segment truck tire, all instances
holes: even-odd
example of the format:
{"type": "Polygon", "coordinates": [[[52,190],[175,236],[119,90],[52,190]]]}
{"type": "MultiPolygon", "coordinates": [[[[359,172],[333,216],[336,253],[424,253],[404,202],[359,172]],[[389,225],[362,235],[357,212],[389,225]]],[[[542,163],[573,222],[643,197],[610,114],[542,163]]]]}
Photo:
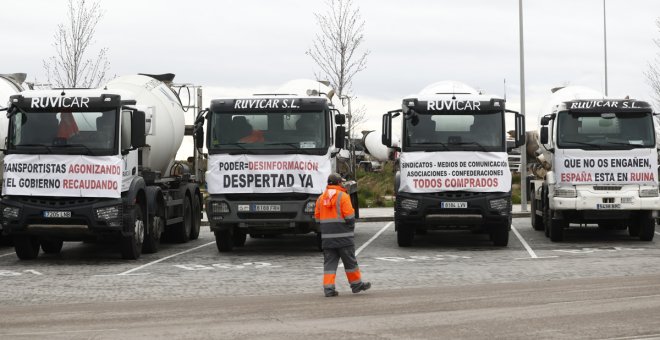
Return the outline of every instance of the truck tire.
{"type": "Polygon", "coordinates": [[[412,246],[415,234],[415,228],[396,219],[395,220],[395,224],[397,232],[397,242],[399,247],[408,247],[412,246]]]}
{"type": "Polygon", "coordinates": [[[233,242],[234,246],[239,247],[243,247],[245,244],[247,238],[247,234],[237,228],[236,228],[232,236],[233,238],[233,242]]]}
{"type": "Polygon", "coordinates": [[[189,239],[194,240],[198,239],[200,231],[201,225],[201,204],[198,195],[193,195],[192,202],[192,223],[190,235],[189,239]]]}
{"type": "Polygon", "coordinates": [[[20,260],[29,260],[34,259],[38,256],[40,248],[40,244],[39,240],[36,236],[22,235],[17,235],[19,236],[14,236],[13,241],[16,254],[20,260]]]}
{"type": "Polygon", "coordinates": [[[160,244],[160,239],[162,234],[165,229],[165,218],[163,208],[159,206],[159,210],[155,216],[150,217],[150,226],[146,232],[144,241],[142,247],[142,253],[155,253],[159,250],[160,244]]]}
{"type": "Polygon", "coordinates": [[[634,220],[628,223],[628,230],[629,236],[634,237],[639,237],[640,233],[640,225],[638,220],[634,220]]]}
{"type": "Polygon", "coordinates": [[[498,247],[504,247],[508,246],[510,225],[510,221],[505,223],[498,224],[490,226],[490,237],[494,245],[498,247]]]}
{"type": "Polygon", "coordinates": [[[650,211],[648,212],[642,212],[638,221],[639,229],[639,237],[641,241],[652,241],[654,237],[655,231],[655,219],[650,211]]]}
{"type": "Polygon", "coordinates": [[[538,231],[543,230],[545,229],[544,224],[543,216],[540,216],[536,214],[536,210],[537,208],[536,204],[536,200],[533,196],[530,201],[531,201],[531,222],[533,229],[538,231]]]}
{"type": "Polygon", "coordinates": [[[41,239],[40,242],[41,248],[45,254],[56,254],[60,253],[63,246],[63,240],[59,239],[41,239]]]}
{"type": "Polygon", "coordinates": [[[562,242],[564,239],[564,231],[568,224],[566,221],[557,219],[551,219],[551,224],[549,234],[550,232],[550,238],[552,242],[562,242]]]}
{"type": "Polygon", "coordinates": [[[183,221],[172,226],[172,234],[174,242],[181,243],[189,242],[192,231],[192,220],[193,216],[192,211],[190,200],[188,198],[184,198],[184,201],[182,207],[183,211],[182,213],[183,221]]]}
{"type": "Polygon", "coordinates": [[[132,229],[132,234],[129,236],[121,236],[120,243],[120,248],[122,259],[134,260],[140,257],[143,243],[146,231],[142,209],[141,205],[139,203],[134,205],[127,221],[132,229]]]}
{"type": "Polygon", "coordinates": [[[358,193],[356,192],[350,195],[350,197],[352,206],[354,209],[355,213],[355,217],[356,219],[360,217],[359,212],[359,206],[358,193]]]}
{"type": "Polygon", "coordinates": [[[227,229],[228,230],[218,230],[214,232],[216,243],[217,248],[219,252],[229,252],[233,250],[233,239],[232,235],[231,230],[227,229]]]}
{"type": "Polygon", "coordinates": [[[542,216],[544,229],[544,233],[546,237],[550,237],[550,229],[552,221],[552,217],[553,213],[550,209],[547,201],[543,206],[542,212],[542,216]]]}

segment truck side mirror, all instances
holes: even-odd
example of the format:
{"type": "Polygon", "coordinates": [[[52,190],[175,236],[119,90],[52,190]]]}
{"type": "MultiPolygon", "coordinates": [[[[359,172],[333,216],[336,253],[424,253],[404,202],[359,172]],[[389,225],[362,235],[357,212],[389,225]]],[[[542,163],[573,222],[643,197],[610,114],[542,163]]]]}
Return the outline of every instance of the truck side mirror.
{"type": "Polygon", "coordinates": [[[543,126],[547,126],[549,123],[551,119],[551,117],[547,116],[545,116],[541,118],[541,125],[543,126]]]}
{"type": "Polygon", "coordinates": [[[345,115],[343,114],[335,114],[334,119],[335,117],[335,124],[340,125],[341,125],[345,124],[346,120],[345,115]]]}
{"type": "Polygon", "coordinates": [[[520,147],[526,143],[525,126],[525,118],[522,114],[516,113],[515,120],[515,131],[516,129],[515,145],[516,147],[520,147]]]}
{"type": "Polygon", "coordinates": [[[343,149],[345,145],[345,141],[346,135],[344,126],[338,126],[336,127],[335,136],[335,148],[339,149],[343,149]]]}
{"type": "Polygon", "coordinates": [[[549,137],[548,134],[548,127],[546,126],[542,126],[540,132],[540,143],[543,144],[548,144],[549,137]]]}
{"type": "Polygon", "coordinates": [[[131,118],[131,129],[130,133],[131,137],[131,146],[134,148],[140,148],[146,146],[145,115],[143,111],[136,111],[132,111],[131,118]]]}
{"type": "Polygon", "coordinates": [[[391,136],[392,128],[392,116],[391,112],[387,112],[389,113],[384,114],[382,118],[382,133],[381,140],[382,144],[388,147],[392,147],[392,140],[391,136]]]}
{"type": "Polygon", "coordinates": [[[196,148],[200,148],[203,147],[204,143],[204,130],[203,126],[199,126],[195,129],[194,134],[194,140],[195,146],[196,148]]]}

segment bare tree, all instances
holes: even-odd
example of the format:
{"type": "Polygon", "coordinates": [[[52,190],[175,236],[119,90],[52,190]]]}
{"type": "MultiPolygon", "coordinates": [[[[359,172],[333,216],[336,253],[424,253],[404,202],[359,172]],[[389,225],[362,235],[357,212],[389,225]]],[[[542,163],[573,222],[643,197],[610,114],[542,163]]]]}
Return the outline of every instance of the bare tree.
{"type": "Polygon", "coordinates": [[[82,87],[87,88],[96,87],[104,81],[110,66],[107,56],[108,48],[101,48],[95,59],[88,58],[86,54],[93,41],[96,27],[103,15],[102,11],[98,2],[91,2],[84,0],[68,0],[67,23],[59,24],[54,36],[53,44],[57,54],[43,61],[43,65],[47,76],[48,82],[57,87],[82,87]]]}
{"type": "MultiPolygon", "coordinates": [[[[317,79],[328,80],[340,98],[346,98],[350,100],[355,97],[350,93],[352,82],[355,75],[366,68],[366,63],[369,50],[362,51],[361,46],[364,41],[364,26],[365,22],[362,18],[358,7],[354,5],[352,0],[326,0],[326,13],[314,13],[321,32],[317,34],[312,47],[305,52],[310,56],[320,68],[320,72],[316,74],[317,79]]],[[[347,135],[352,137],[359,117],[359,122],[364,121],[366,110],[360,109],[350,112],[347,135]]],[[[350,169],[354,176],[355,163],[354,150],[351,142],[348,147],[351,152],[350,169]]]]}
{"type": "MultiPolygon", "coordinates": [[[[647,70],[644,74],[647,80],[647,83],[650,85],[653,92],[653,98],[656,104],[656,108],[660,108],[660,52],[658,52],[654,60],[649,63],[647,70]]],[[[660,48],[660,38],[655,38],[653,41],[658,48],[660,48]]],[[[660,19],[656,19],[656,26],[660,32],[660,19]]]]}
{"type": "Polygon", "coordinates": [[[347,95],[350,90],[353,78],[356,74],[366,68],[366,62],[369,51],[358,52],[364,40],[364,21],[361,17],[359,8],[354,8],[352,0],[326,0],[327,11],[323,13],[314,13],[321,32],[317,34],[312,47],[305,52],[314,60],[322,71],[316,75],[318,79],[327,78],[339,96],[347,95]]]}

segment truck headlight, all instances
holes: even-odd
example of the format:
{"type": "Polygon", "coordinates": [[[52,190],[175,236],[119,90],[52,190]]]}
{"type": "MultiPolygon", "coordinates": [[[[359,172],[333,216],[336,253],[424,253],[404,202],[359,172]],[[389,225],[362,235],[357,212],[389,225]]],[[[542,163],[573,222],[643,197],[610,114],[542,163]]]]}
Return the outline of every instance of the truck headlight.
{"type": "Polygon", "coordinates": [[[96,218],[99,220],[104,220],[106,221],[108,220],[119,219],[121,210],[119,206],[108,206],[110,207],[105,207],[96,209],[96,218]]]}
{"type": "Polygon", "coordinates": [[[554,197],[569,198],[573,198],[577,197],[577,192],[575,188],[576,187],[559,187],[555,189],[554,193],[554,197]]]}
{"type": "Polygon", "coordinates": [[[2,214],[3,212],[3,217],[9,219],[16,219],[19,217],[20,213],[20,208],[8,206],[5,206],[3,209],[2,214]]]}
{"type": "Polygon", "coordinates": [[[224,202],[217,202],[217,201],[211,203],[211,210],[212,214],[226,214],[230,212],[229,206],[228,203],[224,202]]]}
{"type": "Polygon", "coordinates": [[[495,210],[504,211],[509,209],[509,200],[504,198],[501,198],[497,199],[489,200],[490,208],[495,210]]]}
{"type": "Polygon", "coordinates": [[[400,204],[401,208],[405,210],[416,210],[418,206],[419,201],[418,200],[410,199],[403,199],[400,204]]]}
{"type": "Polygon", "coordinates": [[[306,213],[310,213],[310,214],[315,212],[315,206],[316,202],[314,201],[308,201],[305,206],[304,211],[306,213]]]}
{"type": "Polygon", "coordinates": [[[657,187],[653,188],[641,188],[639,194],[640,197],[657,197],[659,196],[659,192],[657,187]]]}

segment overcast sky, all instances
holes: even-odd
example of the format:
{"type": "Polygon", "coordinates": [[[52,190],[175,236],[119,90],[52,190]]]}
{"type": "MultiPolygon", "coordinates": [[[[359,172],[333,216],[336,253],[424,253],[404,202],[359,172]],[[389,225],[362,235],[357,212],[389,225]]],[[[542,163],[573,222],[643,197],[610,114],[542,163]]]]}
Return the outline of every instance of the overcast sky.
{"type": "MultiPolygon", "coordinates": [[[[251,0],[187,1],[101,0],[105,15],[97,27],[96,42],[90,50],[92,57],[100,47],[108,47],[112,74],[157,73],[175,72],[177,81],[199,84],[209,89],[207,97],[257,92],[276,87],[290,79],[313,78],[317,67],[305,53],[318,31],[313,13],[326,10],[323,0],[251,0]]],[[[370,50],[367,68],[355,77],[353,92],[358,98],[356,105],[365,105],[370,119],[364,128],[378,128],[382,112],[400,107],[401,99],[436,81],[457,80],[490,93],[503,95],[505,78],[508,108],[520,109],[518,0],[354,0],[366,22],[364,47],[370,50]]],[[[524,24],[528,129],[535,127],[539,110],[553,87],[566,84],[583,85],[604,91],[603,0],[524,0],[524,24]]],[[[660,37],[655,21],[660,15],[660,0],[607,0],[609,95],[651,100],[651,92],[643,73],[658,51],[652,40],[660,37]]],[[[42,60],[54,54],[53,37],[57,24],[65,21],[67,0],[3,0],[0,27],[3,53],[0,73],[27,72],[29,80],[45,81],[42,60]]]]}

